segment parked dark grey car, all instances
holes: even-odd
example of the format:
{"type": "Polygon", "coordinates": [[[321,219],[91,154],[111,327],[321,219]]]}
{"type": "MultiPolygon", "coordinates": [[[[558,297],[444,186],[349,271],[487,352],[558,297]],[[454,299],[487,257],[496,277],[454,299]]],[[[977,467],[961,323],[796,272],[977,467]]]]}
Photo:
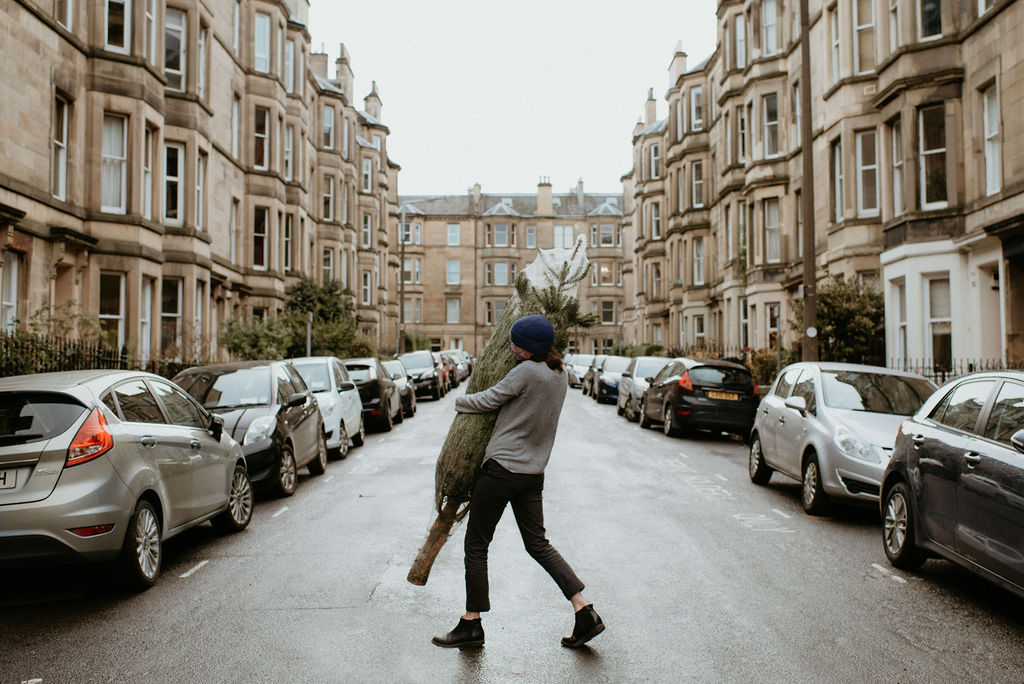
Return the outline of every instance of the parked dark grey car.
{"type": "Polygon", "coordinates": [[[290,363],[282,361],[247,361],[191,368],[177,375],[174,380],[207,409],[223,418],[225,429],[243,447],[254,483],[268,483],[283,497],[294,493],[298,480],[297,469],[307,466],[311,475],[322,475],[327,467],[327,445],[322,417],[316,401],[299,374],[290,363]]]}
{"type": "Polygon", "coordinates": [[[656,376],[670,360],[666,357],[643,356],[632,358],[630,363],[620,376],[617,400],[617,412],[633,422],[638,419],[642,395],[648,389],[649,385],[646,378],[656,376]]]}
{"type": "Polygon", "coordinates": [[[414,385],[416,394],[427,394],[435,399],[439,399],[446,394],[447,390],[444,380],[444,370],[432,353],[426,350],[419,350],[402,354],[398,358],[407,369],[414,385]]]}
{"type": "Polygon", "coordinates": [[[391,375],[376,358],[350,358],[342,360],[350,376],[357,386],[362,402],[364,420],[383,431],[390,431],[393,425],[403,421],[404,417],[401,400],[397,386],[391,379],[391,375]]]}
{"type": "Polygon", "coordinates": [[[0,561],[13,562],[64,560],[114,561],[126,585],[142,590],[155,583],[162,567],[164,540],[209,519],[219,531],[233,532],[246,528],[252,517],[252,493],[243,450],[222,428],[222,424],[173,383],[152,374],[128,371],[91,370],[10,377],[0,380],[0,561]]]}
{"type": "Polygon", "coordinates": [[[1024,598],[1024,371],[1004,371],[973,374],[946,384],[926,400],[918,412],[899,427],[894,452],[883,478],[881,501],[883,545],[887,557],[897,568],[915,569],[930,555],[943,557],[1024,598]]]}
{"type": "Polygon", "coordinates": [[[666,435],[671,436],[688,429],[702,429],[732,433],[746,438],[750,433],[760,396],[750,373],[743,365],[717,360],[702,361],[685,357],[671,360],[652,380],[641,401],[640,425],[645,428],[660,422],[666,435]]]}
{"type": "Polygon", "coordinates": [[[392,380],[398,388],[401,399],[402,409],[405,416],[410,417],[414,416],[416,412],[416,393],[414,383],[408,370],[400,360],[386,360],[381,362],[383,367],[390,373],[392,380]]]}

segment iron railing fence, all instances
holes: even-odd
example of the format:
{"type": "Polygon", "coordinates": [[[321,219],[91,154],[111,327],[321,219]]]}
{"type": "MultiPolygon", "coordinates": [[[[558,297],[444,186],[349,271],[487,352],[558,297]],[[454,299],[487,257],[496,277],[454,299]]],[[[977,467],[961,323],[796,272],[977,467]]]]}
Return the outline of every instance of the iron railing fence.
{"type": "Polygon", "coordinates": [[[937,361],[925,358],[921,359],[890,358],[887,363],[887,367],[891,369],[917,373],[940,385],[947,381],[975,372],[986,371],[1011,370],[1024,370],[1024,360],[992,359],[976,359],[960,358],[949,360],[937,361]]]}

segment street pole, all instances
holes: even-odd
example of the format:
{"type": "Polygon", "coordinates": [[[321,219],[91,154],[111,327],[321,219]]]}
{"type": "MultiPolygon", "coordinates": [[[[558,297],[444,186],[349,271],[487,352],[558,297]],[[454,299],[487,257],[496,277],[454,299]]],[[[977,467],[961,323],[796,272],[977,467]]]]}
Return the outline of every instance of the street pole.
{"type": "Polygon", "coordinates": [[[802,361],[818,361],[818,348],[816,322],[817,309],[816,294],[816,274],[814,196],[814,176],[812,126],[810,48],[808,0],[799,0],[801,53],[800,89],[802,168],[801,208],[803,227],[803,279],[804,329],[802,337],[802,361]]]}
{"type": "Polygon", "coordinates": [[[405,257],[406,229],[406,211],[404,203],[401,208],[400,245],[399,295],[399,312],[398,341],[396,348],[400,354],[405,352],[405,339],[406,337],[404,329],[405,319],[404,313],[405,299],[404,295],[405,289],[404,273],[405,257]]]}
{"type": "Polygon", "coordinates": [[[313,318],[313,312],[307,312],[306,331],[306,355],[307,357],[311,356],[311,330],[313,318]]]}

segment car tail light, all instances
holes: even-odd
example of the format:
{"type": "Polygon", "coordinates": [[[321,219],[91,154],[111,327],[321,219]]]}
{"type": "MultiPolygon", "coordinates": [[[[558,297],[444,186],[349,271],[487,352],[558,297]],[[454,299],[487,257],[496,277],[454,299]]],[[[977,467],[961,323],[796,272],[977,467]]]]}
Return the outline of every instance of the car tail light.
{"type": "Polygon", "coordinates": [[[760,398],[760,395],[758,386],[756,382],[753,382],[752,385],[753,386],[752,395],[753,398],[758,399],[760,398]]]}
{"type": "Polygon", "coordinates": [[[678,384],[680,388],[689,391],[693,391],[693,385],[690,377],[687,371],[684,371],[681,375],[679,379],[678,384]]]}
{"type": "Polygon", "coordinates": [[[80,537],[89,537],[96,536],[110,532],[114,528],[114,524],[103,524],[105,525],[100,525],[78,528],[74,528],[67,530],[80,537]]]}
{"type": "Polygon", "coordinates": [[[113,446],[113,438],[107,427],[107,423],[99,409],[94,409],[78,431],[67,451],[65,467],[75,466],[92,460],[109,451],[113,446]]]}

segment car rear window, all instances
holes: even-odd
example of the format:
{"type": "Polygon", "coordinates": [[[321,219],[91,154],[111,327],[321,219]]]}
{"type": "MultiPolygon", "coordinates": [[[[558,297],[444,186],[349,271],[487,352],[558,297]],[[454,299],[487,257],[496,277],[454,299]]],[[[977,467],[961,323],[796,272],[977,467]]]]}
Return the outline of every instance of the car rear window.
{"type": "Polygon", "coordinates": [[[310,362],[312,363],[293,364],[295,368],[301,376],[309,389],[315,393],[327,391],[330,389],[330,379],[328,366],[326,362],[310,362]]]}
{"type": "Polygon", "coordinates": [[[0,394],[0,446],[26,443],[49,439],[63,433],[87,411],[86,407],[70,396],[57,393],[43,392],[9,392],[0,394]]]}
{"type": "Polygon", "coordinates": [[[433,360],[428,354],[412,354],[400,356],[400,361],[405,367],[410,369],[431,368],[433,367],[433,360]]]}
{"type": "Polygon", "coordinates": [[[922,379],[882,373],[855,371],[832,371],[822,370],[821,377],[825,405],[832,408],[898,415],[913,415],[934,390],[934,386],[922,379]]]}
{"type": "Polygon", "coordinates": [[[661,360],[649,359],[638,360],[634,376],[642,378],[651,377],[656,375],[667,364],[668,359],[661,360]]]}
{"type": "Polygon", "coordinates": [[[747,389],[752,387],[752,378],[749,372],[744,369],[712,366],[698,366],[690,369],[688,373],[694,385],[709,385],[747,389]]]}
{"type": "Polygon", "coordinates": [[[605,360],[603,367],[603,370],[609,372],[623,372],[630,363],[630,358],[620,358],[610,357],[605,360]]]}
{"type": "Polygon", "coordinates": [[[390,374],[392,378],[402,378],[406,373],[405,368],[400,361],[390,361],[388,362],[381,362],[384,367],[390,374]]]}
{"type": "Polygon", "coordinates": [[[265,366],[224,371],[216,373],[200,371],[177,377],[174,381],[184,389],[207,409],[226,409],[269,404],[271,397],[270,368],[265,366]]]}
{"type": "Polygon", "coordinates": [[[365,364],[345,364],[352,380],[358,382],[365,381],[373,379],[372,366],[365,364]]]}

